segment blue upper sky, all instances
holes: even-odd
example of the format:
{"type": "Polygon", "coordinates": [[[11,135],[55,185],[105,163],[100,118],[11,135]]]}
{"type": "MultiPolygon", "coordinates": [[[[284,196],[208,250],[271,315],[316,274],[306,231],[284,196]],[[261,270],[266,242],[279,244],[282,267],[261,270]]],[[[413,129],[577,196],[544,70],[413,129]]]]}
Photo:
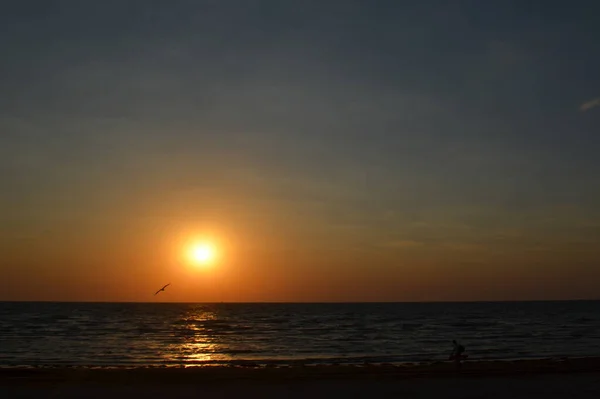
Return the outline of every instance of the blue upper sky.
{"type": "Polygon", "coordinates": [[[14,1],[4,1],[0,7],[0,91],[0,218],[9,236],[15,232],[37,234],[57,222],[65,223],[97,215],[121,217],[123,213],[183,213],[175,204],[242,199],[249,210],[266,203],[296,221],[306,216],[341,228],[363,227],[372,230],[355,239],[405,246],[451,241],[463,246],[501,235],[533,247],[575,241],[595,244],[600,238],[600,156],[600,81],[600,4],[596,1],[396,1],[392,0],[286,1],[217,0],[205,1],[14,1]]]}

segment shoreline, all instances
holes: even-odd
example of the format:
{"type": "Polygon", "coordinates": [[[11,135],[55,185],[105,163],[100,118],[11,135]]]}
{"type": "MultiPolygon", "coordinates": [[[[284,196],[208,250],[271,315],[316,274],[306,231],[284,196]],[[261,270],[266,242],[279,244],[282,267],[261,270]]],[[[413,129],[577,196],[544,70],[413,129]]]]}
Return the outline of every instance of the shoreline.
{"type": "Polygon", "coordinates": [[[20,367],[0,368],[0,385],[52,384],[73,382],[82,383],[139,383],[147,385],[177,383],[218,383],[243,380],[261,382],[320,380],[362,380],[452,378],[521,377],[549,374],[592,374],[600,373],[600,357],[580,357],[580,358],[478,361],[474,360],[466,360],[458,369],[455,363],[449,361],[426,364],[380,365],[299,365],[287,367],[223,366],[188,366],[117,368],[105,368],[82,367],[24,368],[20,367]]]}
{"type": "Polygon", "coordinates": [[[588,399],[600,397],[600,357],[575,359],[523,361],[467,361],[459,371],[451,361],[427,365],[301,366],[278,368],[226,367],[188,367],[117,369],[84,369],[80,368],[40,369],[0,369],[0,398],[36,399],[50,397],[66,399],[84,398],[91,399],[122,398],[160,398],[187,399],[203,397],[230,399],[248,398],[277,399],[333,398],[432,399],[440,397],[470,399],[478,398],[545,399],[588,399]]]}

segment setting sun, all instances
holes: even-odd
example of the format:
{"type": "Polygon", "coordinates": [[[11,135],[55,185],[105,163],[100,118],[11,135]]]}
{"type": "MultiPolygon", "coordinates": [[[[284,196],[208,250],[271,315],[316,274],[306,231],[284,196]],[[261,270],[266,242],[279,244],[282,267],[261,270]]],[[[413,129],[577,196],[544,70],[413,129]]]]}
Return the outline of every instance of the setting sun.
{"type": "Polygon", "coordinates": [[[192,262],[197,265],[205,266],[210,264],[214,261],[216,254],[214,247],[208,243],[200,243],[192,246],[189,251],[189,257],[192,262]]]}

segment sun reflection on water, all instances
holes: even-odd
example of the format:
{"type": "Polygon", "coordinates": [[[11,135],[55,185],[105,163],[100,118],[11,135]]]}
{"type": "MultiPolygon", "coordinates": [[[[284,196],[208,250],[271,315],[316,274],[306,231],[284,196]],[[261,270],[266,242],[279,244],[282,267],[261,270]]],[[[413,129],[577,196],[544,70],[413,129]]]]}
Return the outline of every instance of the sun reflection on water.
{"type": "Polygon", "coordinates": [[[163,358],[167,363],[177,363],[185,365],[196,365],[205,364],[226,363],[234,358],[230,355],[226,354],[227,346],[222,343],[221,335],[218,330],[223,321],[219,319],[217,311],[204,307],[189,309],[181,318],[174,330],[173,334],[178,342],[169,344],[166,346],[163,358]]]}

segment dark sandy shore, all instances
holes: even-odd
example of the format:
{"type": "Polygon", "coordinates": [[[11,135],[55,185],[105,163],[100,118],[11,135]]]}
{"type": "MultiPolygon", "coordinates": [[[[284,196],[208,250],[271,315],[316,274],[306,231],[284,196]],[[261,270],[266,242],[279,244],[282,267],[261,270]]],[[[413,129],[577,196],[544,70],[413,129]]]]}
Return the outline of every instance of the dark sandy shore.
{"type": "Polygon", "coordinates": [[[445,362],[427,365],[329,366],[274,368],[232,367],[107,369],[0,369],[0,398],[98,398],[102,397],[189,398],[195,397],[236,398],[244,397],[271,398],[328,398],[336,396],[347,398],[584,398],[600,398],[600,358],[487,362],[468,362],[458,371],[453,363],[445,362]]]}

